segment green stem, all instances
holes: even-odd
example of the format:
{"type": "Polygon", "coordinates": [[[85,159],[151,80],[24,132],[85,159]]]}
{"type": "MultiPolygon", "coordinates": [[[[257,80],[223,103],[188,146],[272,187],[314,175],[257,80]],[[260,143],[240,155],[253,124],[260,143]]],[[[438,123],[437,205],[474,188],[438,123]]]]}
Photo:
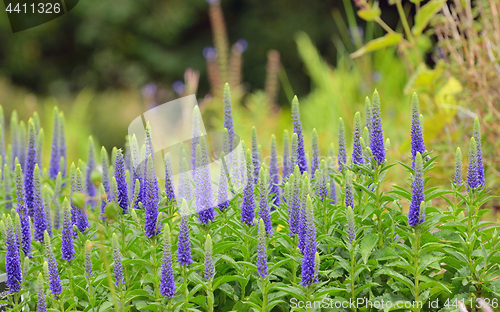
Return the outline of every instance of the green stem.
{"type": "Polygon", "coordinates": [[[262,303],[261,312],[265,312],[266,310],[268,296],[267,292],[267,288],[266,281],[267,283],[267,278],[263,278],[261,279],[262,287],[262,291],[263,299],[262,303]]]}
{"type": "Polygon", "coordinates": [[[399,15],[405,31],[409,40],[411,44],[414,44],[415,43],[414,38],[410,29],[406,16],[406,14],[402,6],[401,1],[401,0],[397,1],[396,2],[396,3],[399,15]]]}
{"type": "MultiPolygon", "coordinates": [[[[354,276],[355,272],[354,273],[355,265],[355,259],[354,246],[355,245],[351,244],[350,252],[351,262],[351,270],[350,274],[351,284],[351,298],[352,302],[355,302],[355,280],[354,276]]],[[[358,311],[357,310],[357,308],[355,305],[354,307],[354,312],[358,311]]]]}
{"type": "MultiPolygon", "coordinates": [[[[307,285],[309,286],[306,286],[306,296],[309,302],[310,301],[311,303],[311,285],[307,285]]],[[[311,308],[309,304],[307,310],[309,312],[311,311],[311,308]]]]}
{"type": "Polygon", "coordinates": [[[125,301],[123,289],[124,287],[121,283],[120,285],[120,298],[122,307],[122,311],[126,310],[125,309],[125,301]]]}
{"type": "Polygon", "coordinates": [[[380,247],[383,247],[383,241],[382,222],[381,215],[382,213],[380,205],[380,194],[379,190],[380,188],[379,177],[380,171],[379,173],[380,166],[377,166],[376,170],[375,171],[376,194],[376,200],[375,204],[377,219],[377,225],[379,237],[379,243],[380,247]]]}
{"type": "Polygon", "coordinates": [[[210,278],[208,282],[207,294],[207,298],[208,312],[213,312],[214,310],[213,303],[214,305],[214,300],[212,286],[212,278],[210,278]]]}
{"type": "Polygon", "coordinates": [[[98,227],[100,240],[100,248],[106,271],[108,283],[110,290],[115,312],[119,312],[118,303],[116,296],[116,294],[113,281],[111,276],[112,276],[109,264],[107,257],[107,254],[104,242],[104,228],[102,225],[98,227]]]}
{"type": "MultiPolygon", "coordinates": [[[[415,238],[414,249],[414,279],[415,289],[414,287],[415,298],[415,302],[419,303],[419,271],[418,273],[419,266],[418,262],[419,256],[420,240],[419,225],[417,225],[414,229],[415,238]]],[[[416,312],[420,311],[420,308],[418,304],[416,310],[416,312]]]]}
{"type": "Polygon", "coordinates": [[[297,266],[295,259],[297,247],[297,239],[294,235],[293,240],[292,249],[293,247],[292,255],[293,255],[292,259],[293,263],[292,268],[292,285],[294,285],[296,284],[297,266]]]}
{"type": "Polygon", "coordinates": [[[73,279],[73,278],[71,262],[69,262],[71,261],[67,262],[68,273],[70,288],[71,297],[73,300],[74,296],[73,279]]]}
{"type": "Polygon", "coordinates": [[[183,292],[184,290],[184,295],[183,293],[184,299],[184,310],[187,312],[188,310],[188,306],[189,300],[188,295],[189,297],[188,287],[189,281],[188,283],[187,274],[187,267],[188,266],[184,265],[182,267],[182,272],[184,287],[183,292]]]}

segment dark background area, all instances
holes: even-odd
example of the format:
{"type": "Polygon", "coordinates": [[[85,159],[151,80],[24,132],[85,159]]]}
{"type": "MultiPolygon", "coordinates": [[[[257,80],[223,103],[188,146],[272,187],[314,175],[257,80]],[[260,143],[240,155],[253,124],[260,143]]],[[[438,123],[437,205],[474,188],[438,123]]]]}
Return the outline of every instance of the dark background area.
{"type": "MultiPolygon", "coordinates": [[[[0,75],[8,78],[16,85],[24,86],[36,94],[60,96],[73,94],[87,86],[95,90],[139,88],[150,81],[168,87],[176,80],[182,79],[185,68],[192,67],[201,73],[199,96],[203,96],[209,89],[205,73],[205,62],[202,53],[204,47],[213,45],[208,9],[209,4],[202,0],[173,0],[163,1],[141,0],[109,0],[105,1],[82,1],[68,14],[48,23],[13,35],[4,10],[0,15],[0,75]]],[[[277,49],[281,54],[281,60],[294,91],[300,96],[309,93],[310,83],[298,56],[294,35],[299,31],[305,31],[315,43],[320,53],[333,65],[336,60],[336,53],[332,38],[338,30],[332,15],[332,10],[337,10],[345,16],[344,1],[312,1],[290,0],[260,1],[252,0],[223,0],[222,5],[231,45],[242,37],[248,41],[248,50],[244,53],[243,78],[249,91],[263,88],[267,55],[269,49],[277,49]]],[[[397,9],[384,1],[381,4],[384,20],[393,26],[397,24],[397,9]]],[[[286,100],[281,91],[280,102],[286,100]]]]}

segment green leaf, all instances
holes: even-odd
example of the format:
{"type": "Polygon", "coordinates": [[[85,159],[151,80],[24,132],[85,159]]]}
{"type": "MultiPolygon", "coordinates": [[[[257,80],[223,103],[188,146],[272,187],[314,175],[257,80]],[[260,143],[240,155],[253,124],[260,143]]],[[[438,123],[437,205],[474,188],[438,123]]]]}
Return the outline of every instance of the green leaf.
{"type": "Polygon", "coordinates": [[[420,8],[415,17],[415,23],[412,29],[412,33],[416,36],[420,35],[427,26],[429,22],[439,11],[446,2],[446,0],[431,0],[420,8]]]}
{"type": "Polygon", "coordinates": [[[365,235],[362,240],[360,246],[360,252],[363,260],[366,265],[368,258],[371,253],[372,249],[374,248],[377,243],[378,239],[378,235],[376,234],[370,233],[372,234],[365,235]]]}
{"type": "Polygon", "coordinates": [[[371,52],[392,46],[396,45],[400,43],[402,39],[402,35],[398,33],[389,33],[382,37],[369,41],[366,45],[362,47],[358,50],[350,55],[351,58],[356,58],[361,56],[367,53],[371,52]]]}

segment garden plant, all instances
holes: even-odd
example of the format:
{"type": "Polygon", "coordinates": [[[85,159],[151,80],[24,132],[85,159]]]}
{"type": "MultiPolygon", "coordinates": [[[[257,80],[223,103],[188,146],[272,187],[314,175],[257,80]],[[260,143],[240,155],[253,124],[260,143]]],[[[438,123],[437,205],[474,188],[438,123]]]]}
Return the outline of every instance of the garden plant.
{"type": "Polygon", "coordinates": [[[315,129],[302,129],[298,97],[291,102],[293,127],[271,138],[270,155],[264,159],[258,138],[258,128],[251,128],[251,142],[240,142],[233,126],[230,90],[227,84],[224,89],[224,135],[222,153],[212,153],[210,136],[199,136],[199,119],[194,120],[193,139],[185,145],[178,157],[153,151],[152,134],[156,130],[147,125],[145,144],[140,147],[135,136],[127,137],[124,149],[115,148],[109,153],[104,147],[97,154],[92,138],[89,139],[87,160],[67,159],[64,115],[55,107],[50,159],[42,159],[43,129],[37,114],[27,121],[19,121],[15,111],[10,118],[10,139],[5,136],[6,125],[2,111],[0,116],[1,192],[2,204],[0,268],[7,274],[8,295],[1,301],[12,311],[384,311],[417,311],[498,310],[500,295],[500,241],[498,225],[481,217],[488,211],[482,208],[492,197],[485,183],[479,119],[475,120],[469,141],[456,149],[455,173],[444,187],[430,187],[428,173],[439,165],[439,155],[432,154],[432,146],[425,146],[418,96],[414,94],[411,103],[411,129],[398,129],[411,132],[411,148],[405,163],[386,158],[390,145],[390,133],[384,133],[381,112],[382,98],[376,90],[366,101],[366,110],[353,116],[352,147],[346,146],[344,119],[331,121],[331,127],[338,127],[338,141],[321,142],[315,129]],[[402,166],[407,173],[407,183],[400,186],[387,181],[386,174],[395,166],[402,166]],[[157,157],[163,157],[165,179],[159,180],[154,169],[157,157]],[[175,180],[172,159],[179,158],[180,164],[175,180]],[[331,147],[328,155],[320,155],[319,144],[331,147]],[[304,142],[304,131],[312,133],[312,142],[304,142]],[[217,173],[209,165],[213,160],[220,166],[217,173]]]}

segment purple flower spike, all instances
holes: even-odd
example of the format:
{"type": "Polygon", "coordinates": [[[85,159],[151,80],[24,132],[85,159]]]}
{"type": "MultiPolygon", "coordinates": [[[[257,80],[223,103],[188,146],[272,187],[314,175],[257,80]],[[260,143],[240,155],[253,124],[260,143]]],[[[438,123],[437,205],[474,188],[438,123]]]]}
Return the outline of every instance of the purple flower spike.
{"type": "Polygon", "coordinates": [[[257,183],[259,175],[260,165],[260,159],[258,150],[257,137],[256,128],[252,126],[251,135],[251,142],[252,160],[254,171],[253,175],[254,183],[257,183]]]}
{"type": "Polygon", "coordinates": [[[145,233],[148,238],[151,238],[155,236],[160,233],[160,228],[157,228],[157,220],[159,212],[159,204],[158,183],[154,169],[154,163],[151,155],[149,155],[147,161],[146,160],[147,166],[145,182],[146,191],[143,198],[144,202],[143,204],[145,212],[145,233]]]}
{"type": "Polygon", "coordinates": [[[71,219],[71,214],[69,201],[66,198],[63,203],[63,223],[61,233],[62,236],[61,241],[61,254],[62,254],[61,258],[69,262],[74,259],[75,255],[74,251],[73,234],[73,225],[71,219]]]}
{"type": "MultiPolygon", "coordinates": [[[[109,165],[108,154],[106,148],[103,146],[101,149],[101,155],[102,179],[102,185],[107,198],[109,200],[112,198],[111,189],[109,170],[109,165]]],[[[101,200],[101,216],[104,216],[106,203],[106,200],[101,200]]]]}
{"type": "Polygon", "coordinates": [[[338,133],[338,167],[340,172],[342,172],[345,165],[346,165],[347,161],[346,147],[345,138],[345,128],[344,123],[342,118],[339,118],[338,133]]]}
{"type": "Polygon", "coordinates": [[[424,212],[421,210],[422,204],[425,200],[424,190],[423,169],[423,161],[420,152],[417,152],[415,159],[415,173],[413,177],[412,186],[412,193],[409,211],[408,218],[408,224],[413,227],[414,227],[424,222],[425,220],[424,212]]]}
{"type": "Polygon", "coordinates": [[[226,162],[225,154],[222,150],[220,158],[221,159],[220,170],[217,201],[219,210],[222,212],[223,211],[229,207],[228,194],[228,179],[227,166],[225,166],[226,162]]]}
{"type": "Polygon", "coordinates": [[[21,263],[20,260],[19,249],[16,234],[16,229],[15,229],[10,215],[7,216],[5,239],[6,243],[5,266],[5,270],[7,274],[7,280],[6,282],[10,293],[21,291],[22,281],[21,263]]]}
{"type": "Polygon", "coordinates": [[[89,280],[91,278],[93,274],[92,271],[92,261],[91,257],[92,253],[92,243],[88,240],[87,239],[85,246],[85,252],[84,256],[85,260],[85,274],[89,280]]]}
{"type": "Polygon", "coordinates": [[[16,192],[16,196],[18,204],[16,208],[17,213],[20,217],[21,224],[22,240],[22,249],[25,255],[31,257],[31,227],[27,209],[26,204],[24,189],[23,175],[22,170],[20,164],[17,164],[15,168],[15,176],[16,192]]]}
{"type": "Polygon", "coordinates": [[[244,189],[243,198],[241,206],[241,222],[247,224],[245,225],[251,226],[255,217],[255,210],[254,212],[255,207],[254,190],[255,187],[253,177],[253,167],[252,158],[250,150],[247,150],[246,157],[247,173],[246,184],[244,189]]]}
{"type": "Polygon", "coordinates": [[[54,116],[53,135],[51,149],[51,155],[49,167],[49,175],[51,179],[55,180],[60,169],[59,164],[60,159],[59,150],[59,129],[60,131],[59,122],[59,111],[57,107],[54,107],[54,111],[53,116],[54,116]]]}
{"type": "Polygon", "coordinates": [[[259,198],[259,219],[263,221],[265,225],[265,229],[268,236],[272,235],[272,230],[271,215],[269,203],[269,182],[267,178],[268,174],[267,170],[262,166],[259,176],[258,190],[259,198]]]}
{"type": "Polygon", "coordinates": [[[57,262],[55,258],[50,239],[48,232],[45,232],[45,238],[44,242],[45,246],[45,254],[47,259],[49,275],[49,282],[50,288],[52,292],[56,298],[61,294],[62,290],[58,269],[57,262]]]}
{"type": "Polygon", "coordinates": [[[171,156],[170,152],[165,155],[164,161],[165,167],[165,189],[166,197],[168,201],[174,201],[175,199],[175,195],[173,179],[173,178],[171,156]]]}
{"type": "Polygon", "coordinates": [[[351,173],[349,171],[346,176],[345,189],[345,206],[348,207],[354,207],[354,195],[353,178],[351,173]]]}
{"type": "MultiPolygon", "coordinates": [[[[90,135],[88,142],[88,151],[87,166],[85,171],[86,175],[85,185],[87,194],[90,198],[94,198],[96,195],[96,189],[91,177],[93,170],[94,172],[95,166],[95,154],[94,143],[92,138],[90,135]]],[[[95,205],[95,200],[91,199],[89,199],[89,203],[93,208],[95,205]]]]}
{"type": "Polygon", "coordinates": [[[476,117],[474,121],[473,131],[473,135],[476,142],[477,150],[477,168],[478,186],[483,187],[485,186],[485,182],[484,169],[482,153],[481,138],[479,119],[476,117]]]}
{"type": "Polygon", "coordinates": [[[43,273],[39,273],[37,280],[36,286],[37,294],[37,312],[46,312],[47,310],[46,303],[46,299],[44,289],[43,273]]]}
{"type": "Polygon", "coordinates": [[[173,298],[176,292],[176,288],[173,273],[171,251],[171,235],[169,225],[165,224],[163,236],[163,257],[161,273],[160,286],[161,295],[170,299],[173,298]]]}
{"type": "Polygon", "coordinates": [[[119,205],[122,210],[123,215],[124,214],[128,213],[128,191],[126,179],[125,166],[123,155],[121,149],[117,150],[115,164],[115,177],[117,185],[118,196],[117,200],[119,205]]]}
{"type": "MultiPolygon", "coordinates": [[[[233,123],[232,110],[231,101],[230,88],[228,83],[226,83],[224,87],[224,128],[227,129],[229,137],[229,150],[232,151],[234,147],[233,144],[235,136],[233,123]]],[[[230,151],[225,151],[226,155],[230,151]]]]}
{"type": "Polygon", "coordinates": [[[283,167],[282,172],[283,178],[283,185],[292,173],[293,169],[291,163],[290,147],[288,130],[284,130],[283,137],[283,167]]]}
{"type": "Polygon", "coordinates": [[[349,242],[352,243],[355,239],[356,235],[355,222],[354,212],[352,207],[348,206],[347,208],[346,206],[346,216],[347,220],[348,234],[349,242]]]}
{"type": "Polygon", "coordinates": [[[418,96],[414,92],[412,100],[412,115],[411,138],[411,142],[412,164],[413,169],[415,164],[415,158],[418,151],[422,155],[426,150],[423,138],[423,132],[420,118],[421,116],[419,110],[419,103],[418,96]]]}
{"type": "Polygon", "coordinates": [[[264,222],[261,218],[259,221],[258,232],[258,240],[257,269],[260,276],[260,277],[265,278],[269,275],[268,268],[267,260],[266,239],[266,232],[264,222]]]}
{"type": "Polygon", "coordinates": [[[307,160],[305,154],[303,137],[301,124],[299,110],[299,104],[297,96],[295,96],[292,101],[292,118],[294,130],[298,137],[298,162],[299,168],[302,173],[307,170],[307,160]]]}
{"type": "MultiPolygon", "coordinates": [[[[29,216],[33,218],[34,214],[34,187],[34,170],[37,163],[37,153],[36,148],[37,138],[35,126],[32,119],[28,122],[29,130],[29,138],[27,154],[25,165],[24,164],[25,181],[24,181],[26,193],[26,199],[28,210],[29,216]]],[[[43,230],[41,236],[43,242],[43,230]]]]}
{"type": "Polygon", "coordinates": [[[115,285],[118,286],[125,284],[125,279],[124,281],[123,277],[122,256],[119,248],[120,246],[118,240],[118,239],[115,233],[113,233],[112,238],[113,255],[114,265],[114,269],[115,285]]]}
{"type": "Polygon", "coordinates": [[[211,221],[213,221],[215,216],[213,195],[210,175],[208,149],[206,140],[204,137],[200,137],[200,143],[196,149],[196,172],[195,176],[196,194],[196,204],[198,215],[198,219],[202,224],[206,224],[211,221]]]}
{"type": "Polygon", "coordinates": [[[190,241],[189,218],[189,214],[187,201],[184,199],[182,199],[182,203],[179,212],[181,218],[178,242],[178,253],[177,260],[181,266],[186,266],[192,264],[191,247],[190,241]]]}
{"type": "Polygon", "coordinates": [[[66,177],[67,159],[66,151],[67,147],[66,147],[65,126],[65,120],[63,112],[60,112],[59,115],[59,159],[63,158],[62,165],[60,161],[62,168],[60,169],[62,173],[62,177],[66,177]]]}
{"type": "Polygon", "coordinates": [[[33,180],[34,189],[33,196],[33,216],[34,236],[35,240],[42,242],[44,241],[44,232],[47,228],[47,224],[45,208],[44,206],[41,187],[41,179],[38,164],[35,164],[33,180]]]}
{"type": "Polygon", "coordinates": [[[373,154],[374,159],[378,162],[376,163],[380,165],[385,161],[385,149],[383,135],[381,114],[380,105],[380,100],[378,92],[375,89],[372,99],[372,125],[373,129],[370,138],[370,148],[373,154]]]}
{"type": "MultiPolygon", "coordinates": [[[[272,196],[271,203],[278,207],[281,201],[280,194],[280,189],[279,185],[280,181],[279,175],[278,158],[276,144],[276,138],[273,133],[271,137],[271,152],[270,157],[269,176],[270,192],[272,196]]],[[[271,210],[275,210],[274,206],[271,210]]]]}
{"type": "Polygon", "coordinates": [[[460,148],[458,146],[456,150],[455,161],[455,170],[454,179],[453,181],[456,186],[458,186],[462,184],[462,153],[460,148]]]}
{"type": "Polygon", "coordinates": [[[467,179],[467,183],[468,189],[475,189],[479,187],[480,186],[478,174],[478,156],[477,145],[476,140],[472,136],[470,141],[469,158],[469,162],[467,179]]]}
{"type": "Polygon", "coordinates": [[[304,287],[308,286],[317,281],[316,256],[317,249],[316,236],[316,231],[314,222],[314,218],[313,205],[310,197],[308,195],[306,201],[305,224],[306,240],[303,255],[302,267],[301,276],[301,285],[304,287]]]}
{"type": "Polygon", "coordinates": [[[361,119],[360,114],[361,113],[357,112],[354,117],[354,122],[353,143],[353,147],[352,160],[354,164],[360,165],[364,163],[363,152],[362,146],[360,141],[362,133],[361,124],[361,119]]]}

